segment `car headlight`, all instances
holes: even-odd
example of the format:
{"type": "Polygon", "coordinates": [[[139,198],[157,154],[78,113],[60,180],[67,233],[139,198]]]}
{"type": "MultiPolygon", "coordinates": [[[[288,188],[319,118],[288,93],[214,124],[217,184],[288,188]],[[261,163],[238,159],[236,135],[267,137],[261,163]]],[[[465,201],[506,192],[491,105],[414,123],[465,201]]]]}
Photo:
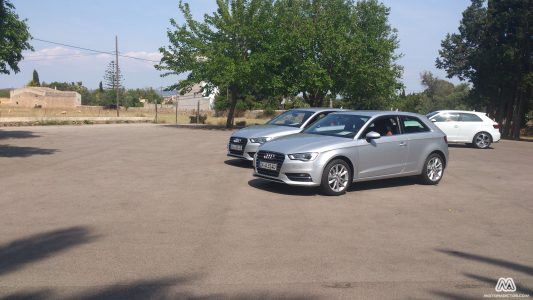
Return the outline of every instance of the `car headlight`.
{"type": "Polygon", "coordinates": [[[263,144],[273,139],[271,138],[273,137],[259,137],[257,138],[250,138],[250,142],[252,143],[256,143],[263,144]]]}
{"type": "Polygon", "coordinates": [[[318,155],[319,154],[315,152],[312,152],[308,153],[299,153],[289,154],[288,157],[292,160],[309,161],[313,161],[318,155]]]}

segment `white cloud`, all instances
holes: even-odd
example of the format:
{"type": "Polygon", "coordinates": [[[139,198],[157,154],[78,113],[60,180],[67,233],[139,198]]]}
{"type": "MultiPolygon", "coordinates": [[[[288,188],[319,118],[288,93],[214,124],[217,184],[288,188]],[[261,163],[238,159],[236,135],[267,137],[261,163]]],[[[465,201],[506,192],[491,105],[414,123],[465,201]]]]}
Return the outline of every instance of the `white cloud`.
{"type": "MultiPolygon", "coordinates": [[[[109,54],[98,53],[58,46],[56,47],[44,48],[31,52],[24,52],[24,59],[19,65],[21,68],[21,72],[17,74],[13,74],[7,77],[0,87],[15,87],[25,85],[31,78],[31,73],[35,68],[39,73],[40,79],[47,82],[56,81],[82,81],[87,86],[91,88],[97,87],[98,83],[102,79],[109,62],[115,59],[115,55],[109,54]]],[[[119,64],[125,79],[125,85],[132,88],[136,87],[157,86],[168,85],[176,80],[173,78],[160,78],[161,72],[155,70],[154,65],[158,63],[162,56],[159,52],[139,51],[120,52],[121,55],[144,59],[142,60],[123,57],[119,57],[119,64]]]]}
{"type": "Polygon", "coordinates": [[[159,52],[152,52],[139,51],[135,52],[128,52],[123,54],[123,55],[133,57],[150,60],[154,61],[159,62],[162,57],[162,54],[159,52]]]}

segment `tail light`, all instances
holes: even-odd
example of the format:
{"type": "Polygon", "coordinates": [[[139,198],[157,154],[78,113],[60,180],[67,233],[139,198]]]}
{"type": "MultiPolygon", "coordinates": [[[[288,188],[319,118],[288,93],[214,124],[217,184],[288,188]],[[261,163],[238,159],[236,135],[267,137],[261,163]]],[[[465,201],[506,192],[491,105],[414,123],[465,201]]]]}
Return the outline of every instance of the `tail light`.
{"type": "Polygon", "coordinates": [[[446,134],[444,137],[444,141],[447,143],[448,143],[446,134]]]}
{"type": "Polygon", "coordinates": [[[499,129],[500,128],[500,124],[497,123],[493,125],[494,129],[499,129]]]}

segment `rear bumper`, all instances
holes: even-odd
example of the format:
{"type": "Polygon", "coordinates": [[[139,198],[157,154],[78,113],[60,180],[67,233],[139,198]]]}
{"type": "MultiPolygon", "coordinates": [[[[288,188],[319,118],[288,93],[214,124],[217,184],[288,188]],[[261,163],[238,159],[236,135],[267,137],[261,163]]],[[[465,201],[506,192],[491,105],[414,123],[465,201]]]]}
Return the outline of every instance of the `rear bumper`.
{"type": "Polygon", "coordinates": [[[491,132],[492,140],[492,142],[496,143],[500,141],[501,137],[501,133],[498,131],[493,131],[495,132],[491,132]]]}

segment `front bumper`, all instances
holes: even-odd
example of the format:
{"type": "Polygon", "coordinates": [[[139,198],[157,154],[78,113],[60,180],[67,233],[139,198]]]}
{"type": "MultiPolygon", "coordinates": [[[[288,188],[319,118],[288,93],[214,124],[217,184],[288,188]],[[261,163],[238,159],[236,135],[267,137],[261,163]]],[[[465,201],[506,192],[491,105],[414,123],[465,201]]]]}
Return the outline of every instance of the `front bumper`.
{"type": "Polygon", "coordinates": [[[259,169],[259,161],[270,162],[262,159],[256,156],[253,163],[254,167],[254,176],[275,182],[279,182],[295,186],[318,186],[321,184],[322,170],[318,159],[307,162],[296,160],[290,160],[285,154],[285,158],[279,170],[279,174],[275,175],[275,173],[259,169]]]}
{"type": "Polygon", "coordinates": [[[248,142],[245,146],[243,151],[242,154],[240,154],[236,152],[231,152],[229,147],[230,147],[228,142],[227,156],[229,156],[239,158],[244,160],[253,161],[255,153],[257,152],[260,145],[260,144],[256,143],[252,143],[248,142]]]}

